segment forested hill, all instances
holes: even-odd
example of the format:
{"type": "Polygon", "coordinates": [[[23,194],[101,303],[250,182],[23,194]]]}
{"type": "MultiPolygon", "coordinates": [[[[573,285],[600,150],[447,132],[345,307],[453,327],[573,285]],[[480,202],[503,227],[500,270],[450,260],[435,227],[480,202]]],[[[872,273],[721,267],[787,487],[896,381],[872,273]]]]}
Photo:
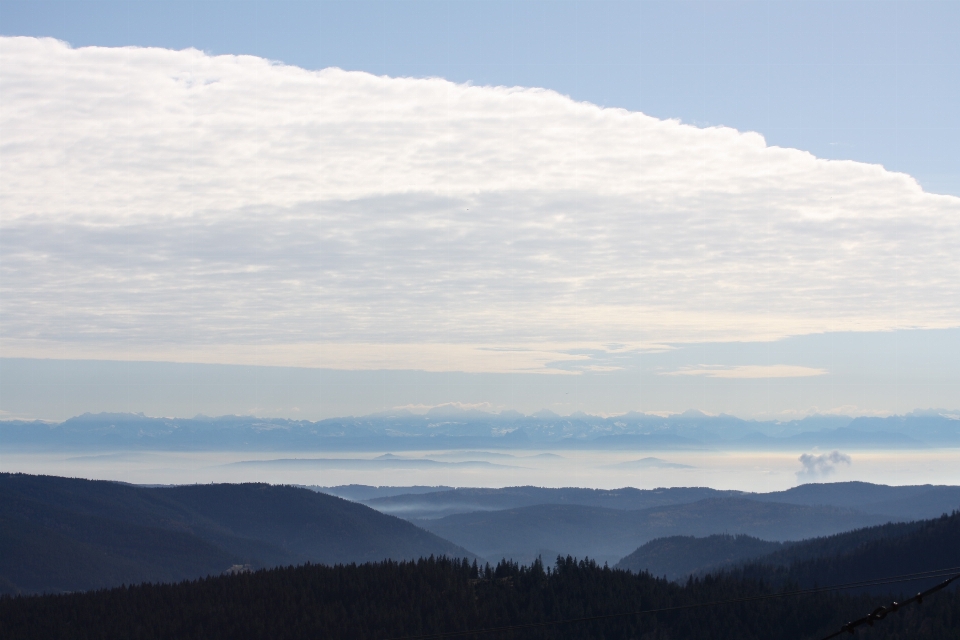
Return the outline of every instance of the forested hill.
{"type": "Polygon", "coordinates": [[[764,540],[748,535],[717,534],[703,537],[685,536],[671,536],[654,539],[644,544],[620,560],[615,566],[638,573],[643,571],[672,580],[685,581],[688,576],[701,574],[749,560],[780,550],[784,543],[764,540]]]}
{"type": "Polygon", "coordinates": [[[467,551],[405,521],[343,499],[300,488],[259,484],[192,485],[167,488],[146,488],[112,482],[0,473],[0,593],[75,591],[148,581],[174,581],[218,574],[238,564],[255,568],[314,562],[329,564],[438,556],[474,557],[467,551]]]}
{"type": "MultiPolygon", "coordinates": [[[[795,584],[805,587],[834,583],[872,580],[888,575],[925,571],[948,567],[960,567],[960,510],[940,518],[912,523],[884,525],[796,543],[757,560],[738,571],[741,575],[772,579],[781,584],[795,584]]],[[[899,587],[905,593],[916,592],[924,583],[907,583],[899,587]]],[[[884,589],[874,588],[874,593],[884,589]]]]}
{"type": "MultiPolygon", "coordinates": [[[[517,640],[638,638],[648,640],[816,640],[887,602],[868,595],[850,596],[831,592],[704,607],[654,615],[616,615],[636,611],[698,604],[771,594],[771,589],[756,581],[729,576],[693,581],[682,585],[566,557],[548,570],[538,563],[524,568],[507,562],[486,570],[465,562],[433,559],[410,563],[391,562],[358,566],[300,566],[212,578],[178,584],[148,585],[78,594],[0,599],[0,627],[6,640],[37,638],[55,639],[178,638],[284,640],[306,638],[376,640],[589,617],[615,615],[606,619],[463,637],[517,640]]],[[[960,640],[960,591],[952,590],[929,596],[921,606],[905,608],[859,634],[866,640],[960,640]]]]}
{"type": "MultiPolygon", "coordinates": [[[[960,510],[952,514],[925,521],[885,524],[827,536],[786,543],[770,542],[747,536],[714,535],[705,537],[675,536],[657,539],[642,545],[615,566],[637,572],[645,571],[682,582],[689,576],[728,571],[758,579],[772,580],[779,584],[798,584],[804,587],[833,583],[871,580],[886,575],[960,566],[960,510]]],[[[919,588],[922,584],[906,584],[901,587],[907,590],[919,588]]]]}

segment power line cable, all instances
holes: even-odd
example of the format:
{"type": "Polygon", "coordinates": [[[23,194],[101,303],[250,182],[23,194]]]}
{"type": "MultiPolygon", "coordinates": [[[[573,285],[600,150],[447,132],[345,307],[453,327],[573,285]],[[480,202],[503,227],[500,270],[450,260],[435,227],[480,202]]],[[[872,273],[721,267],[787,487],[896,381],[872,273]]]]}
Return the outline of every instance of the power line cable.
{"type": "Polygon", "coordinates": [[[900,603],[895,601],[885,606],[880,606],[868,615],[856,620],[843,625],[840,630],[823,638],[822,640],[830,640],[845,633],[853,634],[856,628],[865,624],[872,625],[876,621],[882,620],[888,615],[897,611],[901,608],[914,603],[921,604],[924,598],[932,594],[945,588],[954,581],[960,578],[960,574],[957,574],[942,582],[900,603]]]}
{"type": "MultiPolygon", "coordinates": [[[[960,566],[935,570],[892,576],[871,580],[772,594],[684,605],[595,616],[467,630],[433,633],[410,636],[391,637],[386,640],[425,640],[462,637],[508,631],[523,630],[583,622],[605,620],[623,617],[673,612],[715,606],[720,606],[788,597],[807,595],[829,591],[842,590],[899,583],[924,579],[950,577],[946,581],[898,605],[898,608],[915,601],[919,602],[929,594],[942,589],[955,580],[960,579],[960,566]]],[[[848,624],[858,626],[865,623],[871,623],[867,619],[878,613],[878,609],[869,615],[848,624]]],[[[823,639],[827,640],[847,631],[847,624],[840,632],[823,639]]]]}

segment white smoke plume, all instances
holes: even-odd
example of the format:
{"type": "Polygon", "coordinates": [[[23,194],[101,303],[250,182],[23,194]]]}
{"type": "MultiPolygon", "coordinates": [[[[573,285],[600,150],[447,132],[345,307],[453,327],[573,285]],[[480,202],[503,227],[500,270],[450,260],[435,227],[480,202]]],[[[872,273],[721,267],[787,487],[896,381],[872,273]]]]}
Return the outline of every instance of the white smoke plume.
{"type": "Polygon", "coordinates": [[[843,464],[848,465],[852,464],[852,460],[850,456],[835,450],[829,453],[818,455],[805,453],[798,458],[803,468],[796,474],[799,480],[814,480],[824,478],[835,472],[837,465],[843,464]]]}

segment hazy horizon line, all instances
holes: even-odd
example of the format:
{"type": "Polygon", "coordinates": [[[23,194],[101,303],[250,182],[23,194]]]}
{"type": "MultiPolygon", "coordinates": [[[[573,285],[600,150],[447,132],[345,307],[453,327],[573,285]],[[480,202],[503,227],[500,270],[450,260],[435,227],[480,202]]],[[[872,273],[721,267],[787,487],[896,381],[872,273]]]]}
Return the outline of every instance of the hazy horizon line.
{"type": "Polygon", "coordinates": [[[784,424],[818,418],[855,420],[860,418],[941,417],[953,420],[960,420],[960,409],[936,408],[917,408],[907,413],[883,412],[841,413],[815,412],[784,420],[774,419],[748,418],[725,412],[712,413],[693,408],[678,412],[633,410],[608,414],[577,411],[566,414],[560,414],[545,408],[528,414],[514,409],[487,411],[462,403],[445,403],[431,406],[422,411],[415,411],[407,406],[357,415],[345,415],[313,420],[250,414],[227,414],[211,415],[200,413],[188,416],[148,415],[143,412],[119,411],[84,412],[62,420],[0,416],[0,424],[16,422],[36,422],[48,424],[60,424],[87,416],[129,416],[152,420],[220,420],[230,418],[296,422],[319,423],[339,420],[402,417],[452,417],[456,416],[494,418],[534,418],[551,419],[588,418],[604,420],[632,416],[652,417],[666,419],[687,417],[691,419],[702,418],[730,418],[746,422],[784,424]]]}

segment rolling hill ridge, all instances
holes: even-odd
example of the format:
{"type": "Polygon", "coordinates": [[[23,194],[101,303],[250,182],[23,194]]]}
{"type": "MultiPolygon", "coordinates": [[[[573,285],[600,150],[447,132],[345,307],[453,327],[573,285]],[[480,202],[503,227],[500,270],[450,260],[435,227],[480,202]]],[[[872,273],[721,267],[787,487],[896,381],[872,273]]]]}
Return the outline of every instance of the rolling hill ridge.
{"type": "Polygon", "coordinates": [[[173,581],[220,573],[236,564],[255,568],[310,562],[330,564],[439,556],[473,557],[471,553],[408,522],[346,500],[301,488],[260,484],[211,485],[147,488],[112,482],[0,473],[0,592],[9,593],[85,590],[146,581],[173,581]]]}

